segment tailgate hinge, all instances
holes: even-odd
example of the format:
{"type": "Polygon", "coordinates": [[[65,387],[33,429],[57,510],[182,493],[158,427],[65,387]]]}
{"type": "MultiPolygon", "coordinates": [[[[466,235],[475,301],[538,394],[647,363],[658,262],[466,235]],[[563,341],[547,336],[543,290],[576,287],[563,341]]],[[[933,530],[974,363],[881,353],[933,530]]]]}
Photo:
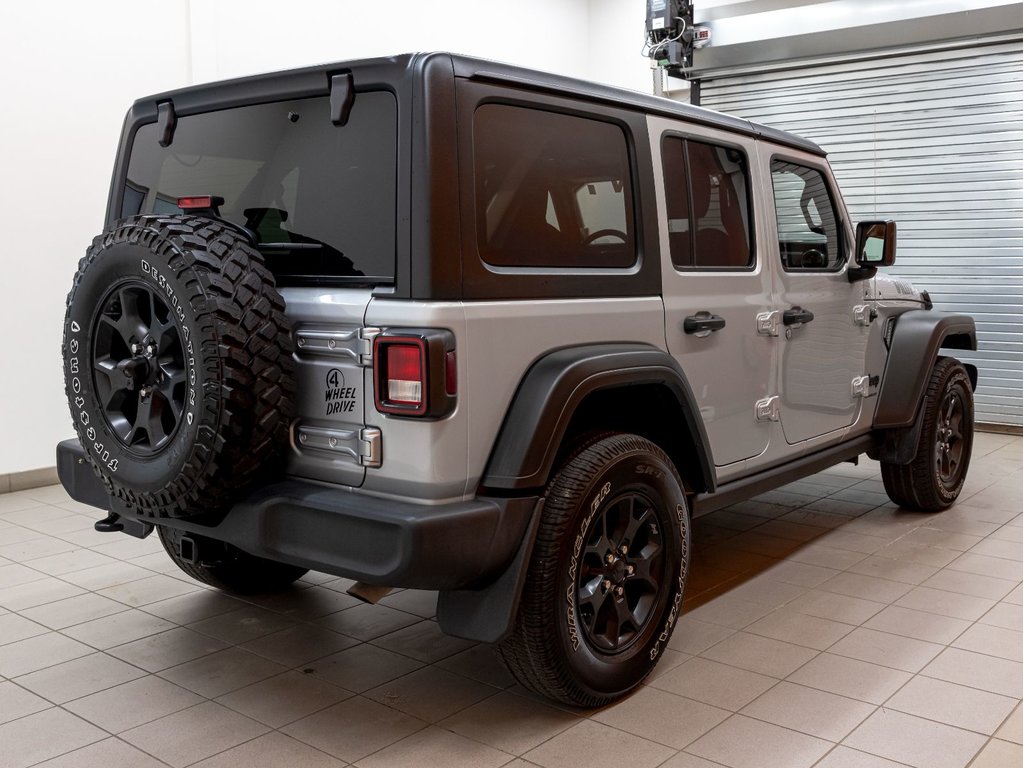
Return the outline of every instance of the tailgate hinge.
{"type": "Polygon", "coordinates": [[[358,336],[359,340],[358,345],[358,360],[361,366],[367,367],[373,365],[373,345],[375,337],[381,333],[381,329],[373,327],[365,327],[360,329],[358,336]]]}
{"type": "Polygon", "coordinates": [[[360,430],[358,446],[359,456],[359,463],[363,466],[373,468],[381,467],[382,461],[382,434],[380,429],[375,427],[367,427],[360,430]]]}

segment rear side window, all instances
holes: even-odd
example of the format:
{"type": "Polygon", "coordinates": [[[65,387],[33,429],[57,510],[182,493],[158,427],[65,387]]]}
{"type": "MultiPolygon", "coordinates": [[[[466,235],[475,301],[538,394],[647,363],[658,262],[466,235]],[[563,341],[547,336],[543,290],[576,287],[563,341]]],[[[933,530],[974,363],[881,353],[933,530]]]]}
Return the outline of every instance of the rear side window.
{"type": "Polygon", "coordinates": [[[322,97],[233,108],[179,118],[171,146],[159,146],[157,124],[142,125],[134,138],[120,215],[180,213],[176,199],[197,194],[222,197],[221,216],[254,232],[271,269],[277,276],[377,283],[394,281],[396,228],[397,111],[395,98],[388,92],[357,93],[348,124],[342,127],[331,123],[328,98],[322,97]]]}
{"type": "Polygon", "coordinates": [[[582,268],[630,267],[637,261],[632,183],[627,138],[622,128],[611,123],[565,114],[489,102],[476,108],[473,121],[477,243],[482,260],[496,266],[582,268]]]}
{"type": "Polygon", "coordinates": [[[826,181],[820,171],[775,158],[771,163],[772,183],[774,192],[781,262],[785,271],[832,271],[840,269],[846,260],[841,248],[838,223],[826,181]]]}
{"type": "Polygon", "coordinates": [[[672,262],[677,269],[698,268],[712,269],[749,268],[753,265],[752,223],[749,192],[750,188],[748,164],[745,153],[737,149],[669,136],[663,140],[662,151],[668,219],[667,225],[672,262]]]}

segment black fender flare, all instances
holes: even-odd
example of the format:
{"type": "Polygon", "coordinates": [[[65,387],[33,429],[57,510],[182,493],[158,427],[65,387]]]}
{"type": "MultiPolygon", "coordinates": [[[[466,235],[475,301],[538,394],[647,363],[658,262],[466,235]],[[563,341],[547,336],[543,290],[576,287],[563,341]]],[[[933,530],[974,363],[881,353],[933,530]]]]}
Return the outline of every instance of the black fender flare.
{"type": "MultiPolygon", "coordinates": [[[[977,347],[976,329],[973,317],[949,314],[921,309],[907,311],[897,317],[890,345],[887,362],[880,388],[873,426],[879,429],[890,429],[910,427],[914,424],[927,384],[930,373],[942,348],[976,351],[977,347]]],[[[977,368],[972,365],[966,365],[973,389],[977,384],[977,368]]]]}
{"type": "Polygon", "coordinates": [[[575,410],[587,396],[597,391],[646,384],[662,385],[677,397],[685,423],[678,425],[695,447],[699,462],[697,475],[703,487],[695,490],[714,491],[716,483],[712,453],[695,397],[679,363],[666,352],[651,345],[639,343],[606,343],[563,348],[547,354],[532,365],[521,381],[497,438],[481,480],[481,487],[494,491],[515,492],[544,487],[550,477],[558,450],[575,410]]]}

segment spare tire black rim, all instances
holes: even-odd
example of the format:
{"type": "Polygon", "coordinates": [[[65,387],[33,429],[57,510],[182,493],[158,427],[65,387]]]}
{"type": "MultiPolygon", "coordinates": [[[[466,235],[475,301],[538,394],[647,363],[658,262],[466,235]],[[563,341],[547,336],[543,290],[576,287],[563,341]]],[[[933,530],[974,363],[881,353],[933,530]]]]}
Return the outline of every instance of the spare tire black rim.
{"type": "Polygon", "coordinates": [[[126,449],[141,457],[153,456],[166,448],[178,430],[182,418],[188,373],[181,336],[169,306],[155,290],[144,282],[132,280],[118,284],[104,297],[93,326],[93,376],[97,397],[104,417],[113,433],[126,449]]]}
{"type": "Polygon", "coordinates": [[[598,509],[584,534],[584,544],[576,582],[576,599],[583,634],[592,647],[604,653],[620,653],[631,647],[643,633],[654,615],[664,576],[664,552],[662,524],[654,504],[641,492],[625,492],[611,499],[598,509]]]}

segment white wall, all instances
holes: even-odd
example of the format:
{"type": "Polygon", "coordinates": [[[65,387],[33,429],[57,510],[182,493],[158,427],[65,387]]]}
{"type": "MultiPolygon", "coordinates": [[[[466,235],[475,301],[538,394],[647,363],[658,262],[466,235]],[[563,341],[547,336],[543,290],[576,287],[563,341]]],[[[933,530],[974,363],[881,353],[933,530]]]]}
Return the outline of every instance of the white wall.
{"type": "Polygon", "coordinates": [[[73,434],[63,391],[60,345],[64,304],[78,259],[101,227],[116,144],[125,110],[136,97],[198,82],[341,59],[422,50],[450,50],[650,91],[650,70],[641,55],[645,0],[527,0],[498,4],[462,0],[402,1],[386,14],[371,0],[225,0],[165,0],[159,4],[126,0],[92,3],[69,0],[38,0],[34,3],[8,3],[0,11],[0,151],[3,157],[0,208],[5,218],[0,273],[0,474],[52,466],[54,443],[73,434]]]}
{"type": "Polygon", "coordinates": [[[647,93],[652,93],[653,78],[648,59],[641,55],[645,34],[646,0],[590,0],[590,13],[588,62],[586,78],[647,93]]]}
{"type": "Polygon", "coordinates": [[[364,0],[290,0],[285,13],[279,0],[191,0],[194,73],[197,82],[322,62],[428,50],[444,50],[499,60],[574,76],[585,76],[587,70],[589,0],[521,0],[499,3],[457,0],[381,3],[364,0]]]}
{"type": "Polygon", "coordinates": [[[112,165],[123,117],[130,102],[140,94],[188,84],[187,0],[166,0],[158,5],[131,0],[108,0],[102,4],[48,1],[29,3],[5,3],[0,11],[0,180],[0,208],[4,221],[0,250],[0,474],[54,465],[54,443],[73,434],[64,396],[60,348],[65,299],[78,261],[94,235],[101,230],[112,165]]]}

